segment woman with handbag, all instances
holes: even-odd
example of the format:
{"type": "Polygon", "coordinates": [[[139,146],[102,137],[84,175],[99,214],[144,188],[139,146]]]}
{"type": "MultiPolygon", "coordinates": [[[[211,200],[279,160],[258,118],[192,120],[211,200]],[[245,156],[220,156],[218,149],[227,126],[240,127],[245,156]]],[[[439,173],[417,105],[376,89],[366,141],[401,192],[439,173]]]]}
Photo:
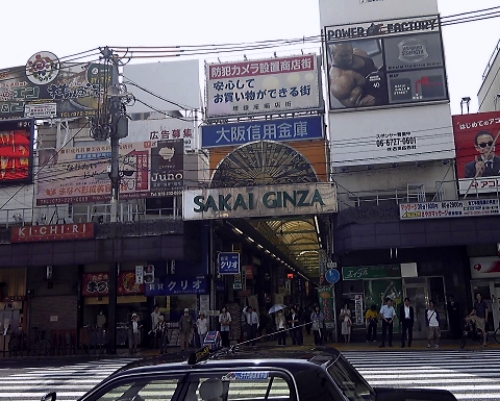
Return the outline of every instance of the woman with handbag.
{"type": "Polygon", "coordinates": [[[344,334],[344,339],[346,344],[350,342],[351,328],[352,324],[351,317],[351,312],[347,303],[346,303],[340,312],[340,321],[342,322],[341,327],[341,332],[343,336],[344,334]]]}

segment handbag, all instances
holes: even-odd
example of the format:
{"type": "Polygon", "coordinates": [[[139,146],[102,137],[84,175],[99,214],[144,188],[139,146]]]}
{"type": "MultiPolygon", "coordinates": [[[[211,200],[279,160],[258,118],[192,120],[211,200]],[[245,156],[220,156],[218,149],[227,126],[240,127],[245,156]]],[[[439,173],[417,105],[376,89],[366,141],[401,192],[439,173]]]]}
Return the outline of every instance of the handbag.
{"type": "Polygon", "coordinates": [[[352,322],[350,318],[349,319],[348,317],[347,324],[348,327],[352,326],[352,322]]]}

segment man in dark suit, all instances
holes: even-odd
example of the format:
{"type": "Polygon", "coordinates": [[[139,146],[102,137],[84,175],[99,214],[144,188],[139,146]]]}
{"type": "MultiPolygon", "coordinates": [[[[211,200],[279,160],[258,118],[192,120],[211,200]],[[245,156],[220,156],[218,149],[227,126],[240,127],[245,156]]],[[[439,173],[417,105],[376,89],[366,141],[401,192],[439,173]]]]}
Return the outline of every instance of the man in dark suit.
{"type": "Polygon", "coordinates": [[[500,157],[495,154],[495,137],[490,131],[482,130],[475,135],[474,142],[475,148],[479,154],[474,160],[466,164],[464,172],[464,178],[475,178],[477,173],[477,178],[484,177],[489,177],[500,176],[500,157]]]}
{"type": "Polygon", "coordinates": [[[411,347],[413,336],[414,314],[414,310],[410,303],[410,298],[405,298],[404,303],[400,308],[399,313],[399,319],[402,325],[401,348],[404,348],[407,340],[408,343],[408,347],[411,347]]]}

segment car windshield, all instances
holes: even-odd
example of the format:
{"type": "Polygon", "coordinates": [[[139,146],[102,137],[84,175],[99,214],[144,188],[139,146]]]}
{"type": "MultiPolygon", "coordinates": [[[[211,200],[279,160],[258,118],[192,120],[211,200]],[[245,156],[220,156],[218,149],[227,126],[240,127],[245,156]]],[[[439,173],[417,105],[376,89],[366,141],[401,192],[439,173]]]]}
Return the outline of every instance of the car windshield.
{"type": "Polygon", "coordinates": [[[375,400],[375,393],[373,389],[359,373],[340,355],[328,368],[328,372],[344,395],[349,401],[371,401],[375,400]]]}

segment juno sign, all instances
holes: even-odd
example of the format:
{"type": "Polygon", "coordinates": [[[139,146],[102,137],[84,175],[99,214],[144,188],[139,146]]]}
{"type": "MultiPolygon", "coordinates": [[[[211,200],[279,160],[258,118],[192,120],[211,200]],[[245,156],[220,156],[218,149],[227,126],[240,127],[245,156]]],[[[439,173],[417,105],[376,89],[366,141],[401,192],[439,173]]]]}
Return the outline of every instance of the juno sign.
{"type": "Polygon", "coordinates": [[[332,183],[320,182],[318,183],[298,183],[290,185],[274,185],[251,187],[221,188],[211,189],[189,190],[183,191],[183,216],[184,220],[225,219],[230,218],[273,217],[288,215],[296,215],[330,213],[337,212],[337,199],[335,187],[332,183]]]}

